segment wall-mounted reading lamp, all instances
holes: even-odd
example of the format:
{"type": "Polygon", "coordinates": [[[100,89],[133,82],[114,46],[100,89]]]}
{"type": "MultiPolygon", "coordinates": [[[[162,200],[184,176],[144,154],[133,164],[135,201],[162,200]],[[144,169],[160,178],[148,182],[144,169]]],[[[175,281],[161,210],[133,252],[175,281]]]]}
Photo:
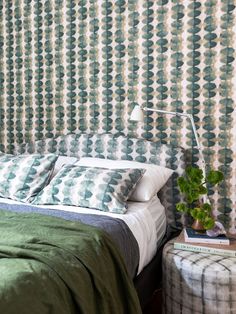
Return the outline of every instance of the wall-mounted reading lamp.
{"type": "Polygon", "coordinates": [[[144,120],[144,111],[148,111],[155,112],[162,114],[184,117],[190,120],[193,132],[196,142],[199,153],[200,161],[202,165],[202,169],[204,177],[206,176],[206,166],[205,161],[203,155],[202,149],[197,132],[193,117],[193,115],[185,113],[175,112],[157,109],[147,108],[148,107],[143,107],[136,105],[133,110],[130,117],[130,120],[139,122],[143,122],[144,120]]]}

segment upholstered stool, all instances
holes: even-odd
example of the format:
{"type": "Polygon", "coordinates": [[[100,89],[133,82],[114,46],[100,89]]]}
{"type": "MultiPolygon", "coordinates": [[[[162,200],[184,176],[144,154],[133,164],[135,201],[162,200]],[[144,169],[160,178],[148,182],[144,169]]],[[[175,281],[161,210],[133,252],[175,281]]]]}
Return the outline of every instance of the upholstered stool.
{"type": "Polygon", "coordinates": [[[236,258],[232,257],[226,257],[220,256],[174,249],[173,246],[174,239],[166,244],[163,253],[163,313],[174,314],[194,314],[198,313],[205,314],[236,314],[236,258]]]}

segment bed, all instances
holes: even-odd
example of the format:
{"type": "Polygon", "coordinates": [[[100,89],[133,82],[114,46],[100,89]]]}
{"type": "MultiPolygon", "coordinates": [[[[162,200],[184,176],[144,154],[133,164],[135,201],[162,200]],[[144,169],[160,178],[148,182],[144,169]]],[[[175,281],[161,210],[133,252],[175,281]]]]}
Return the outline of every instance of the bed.
{"type": "MultiPolygon", "coordinates": [[[[175,204],[181,199],[176,185],[177,177],[183,173],[185,166],[185,154],[182,148],[121,135],[103,134],[81,134],[64,135],[31,143],[26,143],[16,146],[14,156],[50,155],[52,166],[46,165],[48,178],[44,174],[39,177],[44,181],[44,188],[34,187],[34,181],[24,189],[32,190],[30,198],[18,193],[16,197],[0,197],[2,241],[0,247],[1,264],[7,262],[1,268],[5,282],[13,281],[8,285],[0,285],[1,296],[0,311],[6,313],[14,313],[20,309],[25,313],[101,313],[140,313],[160,283],[161,275],[161,255],[163,243],[181,228],[183,218],[175,210],[175,204]],[[103,196],[103,205],[106,211],[94,209],[94,204],[99,202],[91,196],[92,204],[85,200],[84,193],[90,189],[81,185],[82,201],[79,205],[72,202],[75,192],[69,183],[64,184],[65,178],[72,176],[76,180],[85,174],[90,177],[89,186],[97,191],[108,180],[104,177],[106,172],[118,181],[121,176],[123,181],[127,182],[127,175],[138,181],[126,200],[125,213],[119,203],[113,203],[107,195],[103,196]],[[163,187],[159,190],[158,195],[144,201],[139,197],[141,192],[134,194],[152,164],[161,168],[172,169],[165,178],[163,187]],[[56,196],[50,197],[61,183],[63,187],[63,195],[56,191],[56,196]],[[141,164],[140,169],[131,166],[134,161],[141,164]],[[109,211],[110,204],[122,212],[109,211]],[[96,180],[101,177],[103,184],[96,185],[96,180]],[[62,156],[54,161],[54,155],[62,156]],[[96,172],[90,170],[92,166],[96,168],[96,172]],[[65,170],[60,176],[62,165],[65,170]],[[12,263],[16,260],[22,266],[12,263]],[[90,251],[95,251],[95,256],[91,255],[90,251]],[[8,243],[7,249],[4,243],[8,243]]],[[[3,192],[10,193],[9,181],[17,179],[11,171],[1,183],[3,192]]],[[[40,164],[49,162],[41,159],[40,164]]],[[[25,163],[30,165],[30,157],[25,163]]],[[[35,172],[31,170],[32,178],[35,172]]],[[[150,192],[151,187],[146,189],[150,192]]]]}

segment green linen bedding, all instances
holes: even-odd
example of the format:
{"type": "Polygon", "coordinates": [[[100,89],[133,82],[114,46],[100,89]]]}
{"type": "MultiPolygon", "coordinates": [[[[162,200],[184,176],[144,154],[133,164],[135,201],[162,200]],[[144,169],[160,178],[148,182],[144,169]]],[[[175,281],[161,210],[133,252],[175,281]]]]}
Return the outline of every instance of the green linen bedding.
{"type": "Polygon", "coordinates": [[[137,314],[141,313],[139,302],[134,286],[127,272],[122,259],[114,244],[104,231],[81,223],[37,214],[22,214],[0,210],[0,313],[9,314],[42,314],[46,313],[55,314],[94,314],[137,314]]]}

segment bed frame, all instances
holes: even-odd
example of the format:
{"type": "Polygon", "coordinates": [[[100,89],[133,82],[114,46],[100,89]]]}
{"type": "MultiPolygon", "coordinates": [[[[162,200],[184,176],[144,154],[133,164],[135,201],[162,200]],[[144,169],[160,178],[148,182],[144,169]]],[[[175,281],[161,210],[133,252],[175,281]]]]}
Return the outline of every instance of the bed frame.
{"type": "Polygon", "coordinates": [[[118,134],[92,134],[81,133],[77,134],[71,134],[63,135],[34,142],[17,145],[14,152],[16,154],[41,153],[55,153],[59,155],[71,156],[79,158],[82,157],[91,157],[104,158],[116,160],[134,160],[139,162],[155,164],[173,169],[175,172],[163,188],[158,195],[166,210],[166,213],[168,225],[166,234],[153,259],[134,280],[134,283],[139,297],[142,309],[148,304],[155,290],[159,288],[161,284],[161,259],[163,247],[167,240],[171,238],[174,234],[178,233],[182,226],[183,220],[181,216],[175,209],[175,204],[181,200],[181,198],[176,183],[178,176],[183,174],[185,167],[185,151],[180,147],[176,147],[158,142],[153,142],[143,139],[133,138],[118,134]]]}

